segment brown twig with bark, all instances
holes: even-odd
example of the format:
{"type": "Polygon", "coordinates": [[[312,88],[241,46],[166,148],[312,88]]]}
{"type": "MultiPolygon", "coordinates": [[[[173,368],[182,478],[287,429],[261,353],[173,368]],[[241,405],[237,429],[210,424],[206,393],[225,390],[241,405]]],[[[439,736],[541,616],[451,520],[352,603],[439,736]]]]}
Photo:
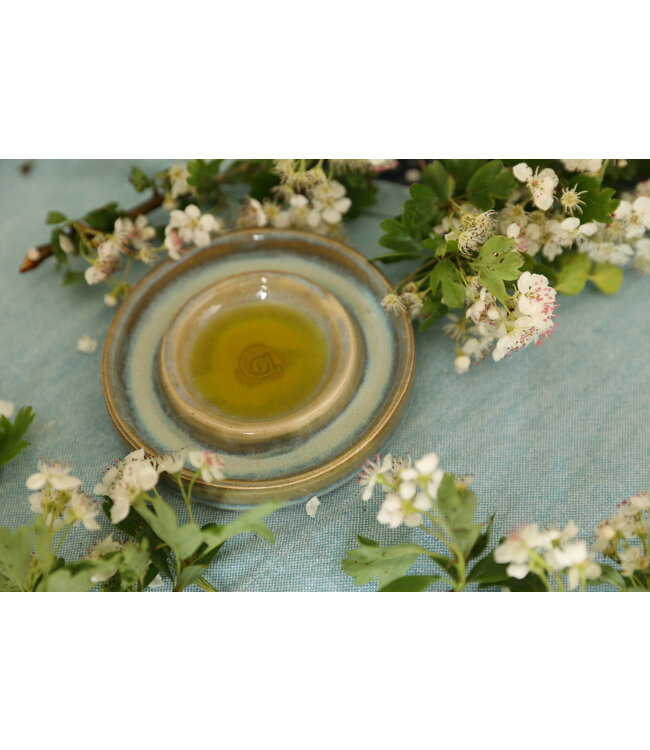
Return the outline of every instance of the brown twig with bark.
{"type": "MultiPolygon", "coordinates": [[[[38,254],[31,257],[29,253],[25,256],[19,270],[21,273],[30,271],[39,266],[45,259],[53,254],[52,248],[50,243],[45,243],[34,248],[38,254]]],[[[133,207],[125,213],[126,217],[133,219],[142,214],[146,214],[160,207],[163,201],[163,195],[155,192],[150,198],[133,207]]]]}

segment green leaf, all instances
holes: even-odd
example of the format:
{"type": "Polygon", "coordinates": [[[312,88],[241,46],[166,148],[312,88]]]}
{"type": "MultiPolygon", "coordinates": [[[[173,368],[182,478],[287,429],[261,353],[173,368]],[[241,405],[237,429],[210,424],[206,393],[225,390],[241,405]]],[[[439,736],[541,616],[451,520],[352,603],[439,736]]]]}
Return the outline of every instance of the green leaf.
{"type": "Polygon", "coordinates": [[[480,249],[478,257],[470,263],[473,272],[478,275],[483,286],[500,301],[505,302],[506,293],[504,281],[518,279],[521,274],[520,268],[523,262],[523,257],[514,249],[514,240],[500,235],[494,235],[480,249]]]}
{"type": "Polygon", "coordinates": [[[420,331],[425,331],[437,320],[443,317],[447,314],[449,308],[442,302],[440,298],[428,294],[425,298],[423,304],[422,316],[419,328],[420,331]]]}
{"type": "Polygon", "coordinates": [[[359,543],[363,546],[380,547],[379,543],[369,538],[365,537],[361,535],[357,535],[357,539],[359,543]]]}
{"type": "Polygon", "coordinates": [[[347,556],[342,562],[342,570],[355,579],[355,585],[363,585],[377,578],[380,586],[384,586],[391,581],[403,575],[420,556],[429,552],[422,546],[411,544],[403,544],[391,545],[383,547],[375,544],[367,544],[362,542],[359,548],[347,551],[347,556]]]}
{"type": "Polygon", "coordinates": [[[436,234],[433,234],[421,242],[422,247],[435,253],[436,257],[444,257],[448,250],[447,243],[443,238],[436,234]]]}
{"type": "MultiPolygon", "coordinates": [[[[121,551],[121,562],[119,566],[120,584],[121,590],[125,591],[134,590],[139,583],[145,579],[150,568],[150,563],[149,544],[146,538],[141,539],[127,544],[121,551]]],[[[155,573],[150,580],[155,577],[155,573]]]]}
{"type": "Polygon", "coordinates": [[[494,208],[497,199],[506,200],[516,187],[516,181],[511,169],[504,169],[503,164],[500,160],[494,160],[480,167],[471,177],[467,186],[467,196],[469,201],[484,211],[494,208]]]}
{"type": "Polygon", "coordinates": [[[43,590],[47,592],[87,592],[96,585],[90,580],[93,572],[93,567],[77,569],[72,569],[67,567],[63,567],[56,570],[47,576],[44,582],[43,590]]]}
{"type": "Polygon", "coordinates": [[[623,269],[614,265],[602,263],[596,263],[593,271],[588,277],[591,282],[601,291],[607,294],[613,294],[619,291],[623,281],[623,269]]]}
{"type": "Polygon", "coordinates": [[[259,201],[272,197],[273,193],[273,188],[280,184],[280,180],[279,176],[270,170],[261,170],[257,172],[252,176],[248,195],[253,198],[259,201]]]}
{"type": "Polygon", "coordinates": [[[463,192],[474,173],[484,164],[486,160],[468,159],[445,159],[444,164],[454,178],[456,183],[456,188],[459,193],[463,192]]]}
{"type": "Polygon", "coordinates": [[[202,565],[189,565],[183,569],[178,577],[175,588],[178,590],[183,590],[193,583],[197,581],[205,570],[206,566],[202,565]]]}
{"type": "Polygon", "coordinates": [[[404,576],[396,579],[379,589],[380,592],[419,592],[424,591],[433,583],[443,579],[439,576],[435,575],[412,575],[410,576],[404,576]]]}
{"type": "Polygon", "coordinates": [[[480,535],[466,559],[469,561],[476,558],[483,554],[489,543],[496,514],[493,514],[489,519],[487,527],[480,535]]]}
{"type": "Polygon", "coordinates": [[[92,227],[97,229],[102,232],[111,233],[114,231],[114,225],[116,220],[121,217],[124,213],[118,206],[117,202],[111,202],[102,207],[93,210],[89,212],[83,217],[83,221],[92,227]]]}
{"type": "Polygon", "coordinates": [[[418,184],[413,184],[410,189],[411,199],[405,202],[402,217],[402,221],[407,231],[416,239],[420,239],[428,235],[433,220],[438,216],[438,198],[432,189],[427,186],[418,184]]]}
{"type": "Polygon", "coordinates": [[[129,179],[137,192],[142,192],[153,185],[150,180],[141,168],[137,167],[133,167],[130,172],[129,179]]]}
{"type": "Polygon", "coordinates": [[[358,216],[363,210],[368,208],[376,203],[377,189],[368,175],[363,172],[357,171],[351,171],[342,175],[337,178],[346,189],[347,196],[351,201],[351,206],[344,216],[344,220],[348,221],[358,216]]]}
{"type": "Polygon", "coordinates": [[[499,563],[494,560],[492,551],[473,566],[466,583],[479,582],[479,589],[497,586],[506,588],[513,592],[522,592],[526,591],[545,592],[546,588],[539,577],[530,573],[522,579],[516,579],[509,576],[506,571],[508,565],[499,563]]]}
{"type": "Polygon", "coordinates": [[[601,564],[601,574],[596,581],[589,581],[589,585],[596,585],[599,583],[610,583],[620,590],[624,590],[626,586],[625,580],[619,570],[608,564],[601,564]]]}
{"type": "Polygon", "coordinates": [[[603,188],[598,178],[584,174],[580,174],[575,177],[571,177],[570,182],[571,187],[576,186],[578,191],[585,191],[580,197],[585,204],[580,218],[582,223],[597,221],[604,223],[610,223],[614,212],[618,207],[620,200],[614,197],[616,191],[612,188],[603,188]]]}
{"type": "Polygon", "coordinates": [[[259,505],[238,515],[236,519],[229,524],[220,526],[215,524],[203,530],[203,537],[208,549],[220,546],[228,539],[236,535],[244,533],[256,533],[270,543],[274,543],[275,539],[272,531],[261,519],[271,514],[286,504],[281,501],[271,501],[259,505]]]}
{"type": "Polygon", "coordinates": [[[466,487],[456,484],[455,475],[446,472],[439,487],[437,501],[439,507],[456,542],[466,558],[468,557],[481,532],[481,525],[472,522],[477,507],[476,494],[466,487]]]}
{"type": "Polygon", "coordinates": [[[422,173],[423,181],[433,190],[441,204],[445,204],[453,193],[455,183],[454,179],[447,171],[440,161],[436,161],[426,166],[422,173]]]}
{"type": "Polygon", "coordinates": [[[50,244],[53,254],[57,261],[58,265],[67,263],[68,259],[67,255],[60,246],[59,238],[62,232],[62,228],[55,228],[50,235],[50,244]]]}
{"type": "Polygon", "coordinates": [[[429,285],[431,290],[434,294],[440,285],[442,293],[442,297],[441,301],[449,308],[456,308],[464,306],[466,295],[462,277],[457,265],[449,258],[445,258],[435,265],[429,276],[429,285]]]}
{"type": "Polygon", "coordinates": [[[569,253],[561,256],[560,262],[561,266],[555,286],[556,290],[560,293],[571,295],[579,294],[584,289],[592,263],[591,259],[586,255],[582,253],[569,253]]]}
{"type": "Polygon", "coordinates": [[[179,561],[190,557],[204,541],[201,530],[195,523],[189,523],[179,526],[177,517],[173,509],[164,502],[158,502],[153,510],[141,503],[133,507],[137,512],[149,525],[152,529],[172,550],[179,561]]]}
{"type": "Polygon", "coordinates": [[[420,258],[420,253],[404,252],[400,252],[391,254],[381,255],[368,259],[373,262],[381,262],[387,264],[396,263],[420,258]]]}
{"type": "Polygon", "coordinates": [[[86,281],[85,280],[84,272],[70,269],[66,269],[63,276],[62,285],[66,286],[86,281]]]}
{"type": "Polygon", "coordinates": [[[198,194],[208,193],[218,187],[218,183],[216,181],[223,159],[212,160],[206,161],[202,159],[196,159],[189,162],[187,167],[189,173],[188,184],[192,186],[198,194]]]}
{"type": "Polygon", "coordinates": [[[20,526],[14,531],[5,527],[0,527],[0,591],[26,591],[27,584],[26,580],[30,571],[32,544],[32,527],[20,526]]]}
{"type": "Polygon", "coordinates": [[[6,463],[31,444],[23,439],[23,438],[35,415],[31,407],[22,407],[16,414],[11,422],[6,416],[0,416],[0,466],[6,463]]]}
{"type": "Polygon", "coordinates": [[[507,564],[498,563],[494,560],[493,553],[491,552],[484,557],[476,562],[469,573],[467,580],[468,583],[477,582],[481,582],[486,585],[497,584],[510,578],[506,572],[507,564]]]}
{"type": "MultiPolygon", "coordinates": [[[[125,534],[137,540],[141,540],[143,537],[149,542],[150,556],[151,561],[157,570],[169,580],[173,580],[173,575],[170,566],[170,560],[168,552],[168,546],[153,530],[141,516],[136,513],[130,513],[126,518],[114,525],[125,534]]],[[[110,519],[110,512],[112,505],[112,501],[107,497],[103,504],[103,509],[106,516],[110,519]]]]}
{"type": "Polygon", "coordinates": [[[46,217],[46,224],[57,224],[68,221],[68,217],[64,214],[60,212],[56,211],[49,211],[46,217]]]}
{"type": "Polygon", "coordinates": [[[419,242],[411,238],[405,239],[393,234],[385,234],[379,240],[379,244],[383,246],[401,253],[412,254],[419,258],[421,247],[419,242]]]}

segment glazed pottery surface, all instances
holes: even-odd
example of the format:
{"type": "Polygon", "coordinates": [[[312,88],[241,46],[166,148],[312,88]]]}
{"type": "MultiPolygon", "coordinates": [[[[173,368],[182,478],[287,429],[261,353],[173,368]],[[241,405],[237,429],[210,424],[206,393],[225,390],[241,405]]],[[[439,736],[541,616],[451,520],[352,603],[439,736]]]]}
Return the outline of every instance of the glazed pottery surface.
{"type": "MultiPolygon", "coordinates": [[[[134,448],[143,447],[154,456],[181,448],[217,450],[225,458],[227,479],[212,483],[197,481],[194,494],[203,501],[229,508],[242,508],[271,499],[300,500],[328,490],[348,478],[385,441],[401,415],[412,378],[414,359],[412,326],[406,315],[386,315],[379,302],[391,288],[381,273],[357,252],[335,240],[299,231],[262,229],[236,231],[222,235],[212,245],[192,251],[178,261],[166,261],[150,271],[136,286],[116,314],[105,342],[103,364],[104,394],[110,416],[127,443],[134,448]],[[193,382],[188,365],[195,337],[210,318],[256,300],[274,302],[305,313],[323,334],[327,354],[319,382],[305,402],[272,417],[240,417],[205,401],[193,382]]],[[[253,388],[258,380],[273,377],[282,382],[284,362],[282,353],[262,341],[241,351],[238,376],[253,388]]]]}

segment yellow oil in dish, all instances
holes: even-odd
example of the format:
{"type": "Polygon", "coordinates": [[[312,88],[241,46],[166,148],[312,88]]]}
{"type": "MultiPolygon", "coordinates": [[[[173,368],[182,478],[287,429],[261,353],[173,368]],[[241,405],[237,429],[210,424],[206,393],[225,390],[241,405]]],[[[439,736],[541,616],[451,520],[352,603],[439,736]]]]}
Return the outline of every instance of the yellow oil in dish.
{"type": "Polygon", "coordinates": [[[308,316],[291,307],[273,302],[260,301],[240,305],[217,314],[206,322],[198,333],[190,354],[190,375],[198,391],[207,402],[216,406],[224,413],[235,417],[249,419],[267,419],[289,413],[305,403],[315,394],[325,375],[328,358],[328,349],[325,336],[316,323],[308,316]]]}

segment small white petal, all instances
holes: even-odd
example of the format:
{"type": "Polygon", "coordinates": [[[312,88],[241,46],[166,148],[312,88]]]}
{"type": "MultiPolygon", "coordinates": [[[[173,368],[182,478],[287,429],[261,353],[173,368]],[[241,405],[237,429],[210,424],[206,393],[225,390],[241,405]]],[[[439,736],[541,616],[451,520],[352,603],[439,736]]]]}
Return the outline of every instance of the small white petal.
{"type": "Polygon", "coordinates": [[[83,353],[91,354],[95,352],[97,348],[97,340],[92,338],[85,334],[78,339],[77,344],[77,350],[83,353]]]}
{"type": "Polygon", "coordinates": [[[0,416],[3,416],[9,419],[12,417],[15,409],[15,405],[11,402],[7,401],[0,401],[0,416]]]}
{"type": "Polygon", "coordinates": [[[313,518],[316,514],[321,503],[318,497],[314,496],[306,503],[305,507],[307,515],[313,518]]]}

